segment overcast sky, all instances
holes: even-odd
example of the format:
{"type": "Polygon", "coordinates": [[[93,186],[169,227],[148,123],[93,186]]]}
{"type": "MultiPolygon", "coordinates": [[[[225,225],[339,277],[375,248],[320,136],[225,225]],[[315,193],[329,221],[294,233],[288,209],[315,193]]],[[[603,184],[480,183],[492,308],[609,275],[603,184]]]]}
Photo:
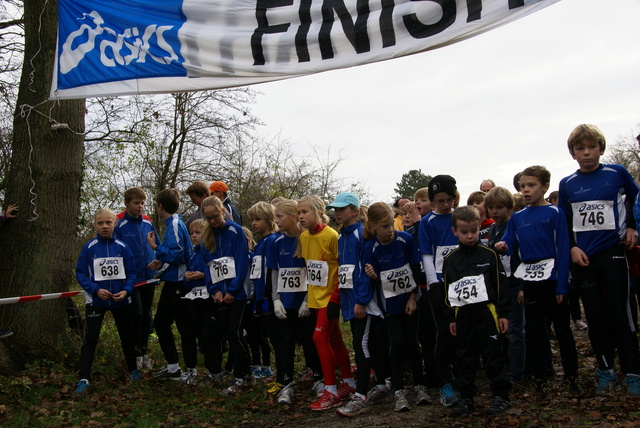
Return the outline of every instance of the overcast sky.
{"type": "Polygon", "coordinates": [[[392,200],[395,185],[406,171],[417,168],[427,175],[450,174],[456,179],[464,203],[470,192],[477,190],[482,179],[489,178],[512,190],[512,176],[529,165],[545,165],[552,173],[552,190],[557,188],[559,180],[578,168],[566,149],[566,140],[572,129],[580,123],[592,123],[601,128],[610,144],[620,137],[632,138],[640,123],[640,0],[563,0],[540,11],[477,37],[437,50],[380,63],[254,86],[261,94],[252,111],[267,125],[260,132],[296,142],[299,151],[307,150],[308,145],[331,146],[336,156],[340,147],[345,158],[338,176],[352,177],[365,182],[370,194],[370,202],[392,200]]]}

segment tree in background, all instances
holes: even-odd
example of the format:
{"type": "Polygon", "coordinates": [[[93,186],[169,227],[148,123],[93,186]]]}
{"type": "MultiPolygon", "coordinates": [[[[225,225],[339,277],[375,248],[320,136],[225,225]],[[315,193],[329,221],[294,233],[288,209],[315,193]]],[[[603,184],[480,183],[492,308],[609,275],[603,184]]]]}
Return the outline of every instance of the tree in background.
{"type": "Polygon", "coordinates": [[[602,160],[605,163],[619,164],[624,166],[636,180],[640,180],[640,150],[636,138],[640,133],[640,124],[637,124],[634,130],[630,131],[627,136],[618,136],[613,144],[607,144],[606,150],[602,160]]]}
{"type": "MultiPolygon", "coordinates": [[[[73,277],[76,254],[70,243],[75,241],[82,173],[85,100],[47,101],[51,84],[56,45],[57,13],[57,1],[31,0],[24,3],[24,60],[13,124],[10,169],[5,178],[4,203],[16,203],[21,207],[18,217],[7,222],[0,228],[0,297],[50,293],[68,289],[73,277]],[[68,128],[53,130],[51,120],[67,124],[68,128]]],[[[60,346],[66,334],[65,302],[60,299],[29,304],[18,304],[3,306],[0,312],[0,326],[14,330],[14,336],[0,342],[0,370],[7,371],[22,367],[23,363],[40,358],[56,358],[60,353],[60,346]]]]}
{"type": "Polygon", "coordinates": [[[414,193],[421,188],[427,187],[429,182],[432,178],[432,176],[423,174],[421,169],[416,170],[411,170],[402,175],[400,182],[397,181],[395,190],[397,197],[406,196],[413,198],[414,193]]]}

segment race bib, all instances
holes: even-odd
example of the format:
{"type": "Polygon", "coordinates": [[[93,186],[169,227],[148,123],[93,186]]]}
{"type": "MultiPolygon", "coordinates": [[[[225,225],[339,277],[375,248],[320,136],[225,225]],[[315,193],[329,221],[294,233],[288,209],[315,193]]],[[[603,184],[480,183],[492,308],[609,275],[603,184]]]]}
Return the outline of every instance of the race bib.
{"type": "Polygon", "coordinates": [[[285,293],[306,291],[306,269],[303,267],[299,267],[295,268],[282,268],[278,270],[279,274],[277,289],[278,293],[285,293]]]}
{"type": "Polygon", "coordinates": [[[195,287],[188,292],[182,299],[192,300],[199,299],[208,299],[210,295],[209,294],[207,290],[206,286],[198,286],[200,287],[195,287]]]}
{"type": "Polygon", "coordinates": [[[310,260],[307,263],[307,283],[310,285],[326,287],[328,284],[329,269],[328,262],[324,261],[310,260]]]}
{"type": "Polygon", "coordinates": [[[217,259],[213,260],[208,263],[210,270],[211,279],[214,284],[220,282],[224,280],[232,279],[236,277],[236,273],[235,262],[233,257],[222,257],[217,259]]]}
{"type": "Polygon", "coordinates": [[[126,279],[126,276],[122,257],[105,257],[103,258],[97,258],[93,260],[94,279],[96,281],[119,280],[126,279]]]}
{"type": "Polygon", "coordinates": [[[380,275],[384,297],[389,298],[410,292],[416,287],[412,272],[409,264],[407,264],[402,267],[381,272],[380,275]]]}
{"type": "Polygon", "coordinates": [[[252,263],[250,273],[250,279],[254,280],[262,277],[262,264],[263,266],[262,259],[263,255],[255,255],[252,259],[252,263]]]}
{"type": "Polygon", "coordinates": [[[572,203],[573,219],[573,231],[578,232],[600,230],[615,230],[615,221],[613,201],[601,200],[603,201],[589,201],[572,203]]]}
{"type": "Polygon", "coordinates": [[[435,267],[436,273],[442,273],[444,259],[447,255],[458,247],[458,245],[451,245],[449,246],[440,246],[436,247],[435,262],[435,267]]]}
{"type": "Polygon", "coordinates": [[[355,268],[355,265],[340,265],[338,273],[339,284],[339,288],[344,289],[353,289],[353,276],[355,268]]]}
{"type": "Polygon", "coordinates": [[[448,290],[448,296],[451,306],[455,307],[459,307],[471,304],[484,302],[488,301],[488,295],[483,275],[465,277],[457,281],[450,284],[448,290]]]}
{"type": "Polygon", "coordinates": [[[505,254],[500,254],[499,256],[504,268],[507,277],[511,277],[511,263],[510,256],[509,256],[505,254]]]}
{"type": "Polygon", "coordinates": [[[542,281],[550,278],[554,265],[555,259],[547,259],[534,263],[521,263],[514,274],[515,277],[521,279],[528,281],[542,281]]]}

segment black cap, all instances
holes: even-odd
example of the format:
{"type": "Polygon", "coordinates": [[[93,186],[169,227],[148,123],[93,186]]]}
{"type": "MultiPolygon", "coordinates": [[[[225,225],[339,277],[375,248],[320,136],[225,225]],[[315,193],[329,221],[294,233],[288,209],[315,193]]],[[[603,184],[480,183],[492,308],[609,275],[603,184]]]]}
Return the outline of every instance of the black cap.
{"type": "Polygon", "coordinates": [[[449,175],[438,175],[433,177],[429,183],[428,188],[429,199],[432,201],[435,194],[442,192],[444,192],[451,196],[455,197],[457,189],[455,179],[449,175]]]}

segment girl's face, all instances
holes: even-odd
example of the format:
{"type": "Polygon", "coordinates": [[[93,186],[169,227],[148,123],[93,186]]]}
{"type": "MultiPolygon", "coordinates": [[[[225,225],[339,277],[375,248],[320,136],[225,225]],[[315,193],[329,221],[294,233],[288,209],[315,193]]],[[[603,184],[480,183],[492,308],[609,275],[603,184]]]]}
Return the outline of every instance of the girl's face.
{"type": "Polygon", "coordinates": [[[411,213],[407,211],[408,212],[403,213],[402,216],[403,225],[405,228],[405,229],[410,227],[413,226],[413,218],[411,213]]]}
{"type": "Polygon", "coordinates": [[[208,223],[210,227],[215,228],[219,228],[225,225],[224,213],[213,206],[208,206],[202,210],[204,218],[208,223]]]}
{"type": "Polygon", "coordinates": [[[191,243],[195,246],[201,245],[203,233],[203,230],[198,228],[194,228],[190,233],[191,243]]]}
{"type": "Polygon", "coordinates": [[[356,223],[356,220],[359,213],[359,209],[353,206],[349,206],[345,207],[340,207],[334,208],[334,217],[337,223],[343,226],[349,226],[356,223]]]}
{"type": "Polygon", "coordinates": [[[484,204],[484,202],[473,202],[473,207],[475,207],[478,211],[480,215],[481,220],[483,220],[487,218],[486,215],[486,208],[484,204]]]}
{"type": "Polygon", "coordinates": [[[374,232],[379,242],[384,245],[391,243],[395,237],[394,222],[392,217],[388,217],[390,218],[374,223],[374,232]]]}
{"type": "Polygon", "coordinates": [[[296,216],[290,214],[280,209],[276,208],[275,213],[275,221],[278,227],[281,232],[291,231],[295,228],[297,228],[297,221],[296,216]]]}
{"type": "Polygon", "coordinates": [[[268,233],[269,229],[268,225],[265,219],[263,219],[251,218],[251,225],[254,232],[262,236],[266,235],[268,233]]]}
{"type": "Polygon", "coordinates": [[[319,217],[317,213],[311,209],[307,202],[298,203],[297,211],[298,213],[298,220],[301,226],[307,229],[311,230],[315,228],[319,222],[319,217]]]}

